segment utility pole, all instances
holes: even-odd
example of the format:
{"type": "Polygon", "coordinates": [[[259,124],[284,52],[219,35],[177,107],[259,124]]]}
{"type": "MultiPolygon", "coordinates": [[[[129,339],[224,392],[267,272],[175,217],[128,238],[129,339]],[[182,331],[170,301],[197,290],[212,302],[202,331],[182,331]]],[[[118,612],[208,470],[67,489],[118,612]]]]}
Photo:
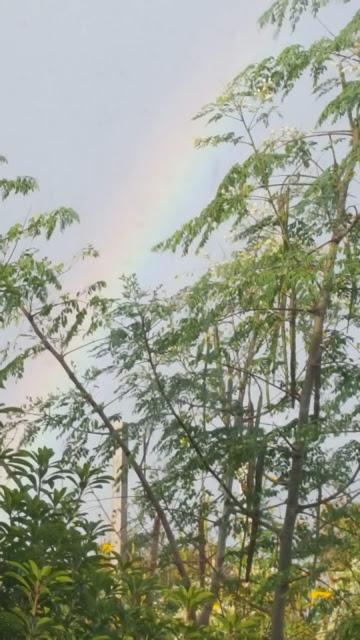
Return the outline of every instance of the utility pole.
{"type": "MultiPolygon", "coordinates": [[[[115,552],[119,553],[122,559],[126,561],[127,555],[128,533],[128,462],[123,450],[119,448],[115,450],[112,461],[113,488],[112,497],[112,526],[113,530],[112,539],[112,544],[115,552]]],[[[118,420],[114,425],[115,429],[121,431],[121,435],[122,439],[127,446],[128,442],[128,436],[127,429],[122,420],[118,420]]]]}

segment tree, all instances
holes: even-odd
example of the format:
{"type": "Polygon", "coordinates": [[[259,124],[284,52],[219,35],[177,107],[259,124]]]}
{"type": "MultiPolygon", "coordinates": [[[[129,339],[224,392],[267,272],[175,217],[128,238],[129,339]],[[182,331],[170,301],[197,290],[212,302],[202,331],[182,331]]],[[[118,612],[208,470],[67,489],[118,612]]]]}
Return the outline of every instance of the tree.
{"type": "Polygon", "coordinates": [[[166,597],[164,606],[159,603],[159,587],[156,580],[147,577],[137,561],[124,566],[119,556],[113,553],[109,543],[99,543],[109,532],[109,527],[98,521],[91,522],[86,511],[87,495],[111,480],[89,461],[70,470],[59,460],[55,461],[51,449],[43,448],[33,452],[2,450],[0,454],[0,465],[7,473],[12,486],[8,483],[0,487],[0,535],[1,539],[0,570],[0,638],[6,640],[11,637],[17,640],[114,640],[118,638],[139,640],[143,638],[167,640],[182,637],[183,626],[180,620],[170,625],[169,609],[173,606],[166,597]],[[150,591],[157,608],[143,606],[150,591]]]}
{"type": "MultiPolygon", "coordinates": [[[[30,440],[40,430],[52,428],[68,436],[67,461],[89,454],[92,436],[102,437],[95,453],[104,465],[117,447],[121,447],[139,483],[132,506],[146,532],[137,531],[133,541],[152,580],[156,573],[172,594],[170,599],[187,614],[189,636],[264,638],[269,631],[272,640],[319,633],[353,633],[348,612],[358,615],[356,580],[347,582],[347,567],[342,566],[340,583],[334,587],[336,549],[342,547],[344,526],[352,541],[351,524],[356,517],[356,483],[359,475],[358,412],[357,334],[359,319],[359,212],[357,202],[359,151],[359,11],[338,35],[320,39],[306,49],[297,44],[242,71],[223,95],[197,115],[221,126],[219,133],[197,141],[198,147],[228,143],[239,149],[239,160],[224,177],[211,203],[195,218],[188,222],[158,248],[187,253],[195,243],[201,249],[222,224],[230,235],[228,260],[215,264],[196,281],[169,297],[163,289],[144,293],[135,278],[124,278],[121,296],[107,300],[101,282],[74,296],[61,291],[61,267],[26,251],[17,256],[12,249],[25,237],[50,236],[56,227],[73,222],[75,213],[63,210],[31,220],[25,227],[15,226],[3,238],[2,286],[4,323],[23,316],[34,339],[13,361],[4,361],[3,380],[12,374],[21,375],[26,359],[47,349],[66,373],[71,389],[36,401],[21,414],[6,410],[6,426],[22,423],[30,440]],[[312,131],[284,128],[268,136],[268,127],[299,81],[309,81],[321,107],[312,131]],[[80,348],[86,348],[93,364],[84,373],[69,358],[80,348]],[[126,423],[128,444],[112,426],[120,413],[126,423]],[[182,584],[178,589],[171,565],[175,565],[182,584]]],[[[277,1],[262,20],[282,26],[288,11],[294,24],[308,4],[315,13],[323,3],[296,3],[277,1]]]]}
{"type": "MultiPolygon", "coordinates": [[[[359,50],[358,37],[360,14],[356,13],[350,23],[335,37],[322,38],[307,49],[294,45],[284,50],[276,59],[270,58],[247,68],[230,84],[226,93],[198,114],[213,123],[228,118],[240,126],[240,132],[231,131],[197,141],[199,146],[228,142],[248,148],[250,153],[243,162],[234,166],[223,180],[213,201],[198,217],[188,223],[159,247],[173,250],[181,246],[186,253],[193,241],[200,238],[199,245],[203,246],[217,225],[233,220],[233,231],[241,241],[231,264],[232,276],[236,270],[237,310],[254,323],[260,313],[269,330],[270,338],[266,355],[270,372],[280,380],[279,385],[291,395],[291,404],[296,403],[296,415],[290,429],[283,425],[286,461],[285,474],[286,510],[279,534],[278,572],[272,611],[272,640],[283,640],[286,601],[292,576],[293,559],[296,549],[296,523],[300,512],[316,507],[322,498],[309,505],[302,505],[300,500],[313,491],[316,483],[323,487],[326,479],[317,477],[313,459],[311,468],[308,463],[322,444],[321,456],[326,456],[324,444],[327,438],[340,432],[333,428],[346,404],[355,402],[357,383],[348,384],[350,370],[357,381],[357,373],[349,353],[353,330],[357,327],[358,240],[360,215],[354,199],[359,153],[359,50]],[[327,100],[319,114],[314,132],[286,130],[260,143],[257,138],[273,117],[276,99],[284,100],[305,72],[309,71],[313,84],[313,92],[327,100]],[[338,329],[340,320],[347,322],[347,332],[338,329]],[[337,71],[331,72],[331,61],[336,61],[337,71]],[[338,128],[324,129],[328,121],[338,128]],[[300,345],[305,352],[300,360],[298,355],[300,345]],[[342,379],[342,389],[339,393],[339,375],[342,379]]],[[[276,2],[262,20],[282,24],[289,6],[294,24],[305,6],[298,3],[276,2]]],[[[341,432],[345,434],[353,428],[357,413],[357,406],[342,419],[341,432]]],[[[355,463],[358,453],[357,442],[347,442],[342,449],[355,463]]],[[[332,461],[335,474],[327,477],[327,483],[338,485],[339,466],[333,463],[343,454],[339,450],[332,461]]],[[[317,12],[321,3],[312,3],[313,11],[317,12]]]]}

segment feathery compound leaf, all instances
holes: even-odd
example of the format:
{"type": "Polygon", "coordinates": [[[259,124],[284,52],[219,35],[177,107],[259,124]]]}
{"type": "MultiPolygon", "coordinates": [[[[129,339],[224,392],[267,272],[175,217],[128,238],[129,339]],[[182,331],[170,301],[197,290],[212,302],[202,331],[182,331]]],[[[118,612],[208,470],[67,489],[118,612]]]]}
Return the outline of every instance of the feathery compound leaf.
{"type": "Polygon", "coordinates": [[[360,108],[360,80],[357,81],[352,81],[348,82],[339,95],[327,105],[320,115],[318,121],[318,125],[321,125],[329,119],[333,124],[346,115],[354,113],[359,112],[360,108]]]}
{"type": "Polygon", "coordinates": [[[26,195],[33,191],[35,191],[38,187],[36,180],[34,178],[25,176],[10,180],[6,179],[0,179],[0,192],[3,200],[9,197],[10,194],[16,194],[26,195]]]}
{"type": "MultiPolygon", "coordinates": [[[[278,30],[282,27],[285,21],[288,20],[293,30],[294,30],[300,18],[305,11],[309,10],[313,16],[316,16],[322,7],[326,6],[331,0],[275,0],[268,10],[264,12],[259,21],[260,26],[263,27],[268,24],[276,26],[278,30]]],[[[345,3],[349,2],[351,0],[341,0],[345,3]]]]}

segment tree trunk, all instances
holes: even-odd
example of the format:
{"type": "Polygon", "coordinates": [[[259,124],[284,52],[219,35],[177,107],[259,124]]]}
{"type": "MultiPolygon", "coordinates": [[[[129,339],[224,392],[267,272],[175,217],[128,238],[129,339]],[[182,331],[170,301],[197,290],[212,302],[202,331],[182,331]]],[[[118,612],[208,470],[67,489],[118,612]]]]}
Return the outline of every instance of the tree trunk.
{"type": "MultiPolygon", "coordinates": [[[[113,543],[115,549],[120,555],[123,561],[128,560],[128,466],[127,459],[122,449],[120,448],[114,451],[113,460],[113,492],[112,501],[113,543]]],[[[124,442],[128,447],[127,427],[122,421],[114,422],[114,428],[120,432],[124,442]]]]}
{"type": "MultiPolygon", "coordinates": [[[[123,452],[123,457],[121,469],[120,490],[120,552],[122,560],[126,561],[128,557],[128,474],[129,476],[128,462],[126,457],[123,452]]],[[[123,422],[122,435],[125,445],[128,446],[128,431],[127,427],[123,422]]]]}
{"type": "MultiPolygon", "coordinates": [[[[232,490],[234,479],[234,471],[232,470],[226,474],[223,489],[223,511],[219,526],[215,560],[210,583],[210,591],[217,597],[223,578],[222,572],[226,550],[226,546],[232,506],[228,496],[232,494],[232,490]]],[[[254,356],[256,349],[256,345],[257,333],[255,332],[250,341],[248,352],[245,362],[244,369],[239,381],[239,392],[237,402],[237,415],[235,415],[233,428],[235,429],[240,437],[243,427],[244,400],[248,379],[248,371],[254,356]]],[[[212,609],[212,604],[206,603],[203,608],[198,617],[199,624],[204,626],[208,625],[212,609]]],[[[227,408],[231,407],[231,396],[225,392],[225,386],[222,375],[220,377],[220,383],[224,397],[227,399],[227,408]]],[[[215,337],[218,354],[220,354],[220,341],[219,334],[216,327],[215,337]]],[[[230,414],[229,412],[226,426],[230,429],[230,414]]],[[[221,361],[219,358],[219,364],[221,368],[221,361]]]]}
{"type": "Polygon", "coordinates": [[[255,476],[252,506],[253,517],[251,523],[250,536],[248,548],[245,575],[245,581],[248,582],[250,581],[253,563],[256,547],[257,538],[260,524],[261,508],[262,483],[265,459],[265,446],[260,452],[257,459],[255,469],[255,476]]]}
{"type": "MultiPolygon", "coordinates": [[[[227,540],[230,517],[232,510],[232,506],[228,498],[227,494],[224,493],[224,498],[223,511],[219,526],[215,560],[211,576],[210,590],[216,598],[217,597],[222,580],[222,572],[226,550],[226,544],[227,540]]],[[[198,617],[198,623],[203,626],[208,625],[213,603],[206,603],[198,617]]],[[[233,475],[231,472],[226,481],[226,485],[231,493],[232,490],[233,482],[233,475]]]]}
{"type": "Polygon", "coordinates": [[[303,468],[306,446],[303,437],[303,428],[309,423],[310,408],[314,384],[317,377],[317,371],[321,361],[321,352],[323,336],[324,321],[329,304],[335,263],[337,253],[338,243],[335,239],[331,243],[324,272],[323,286],[321,294],[315,309],[315,316],[309,349],[305,377],[301,394],[296,438],[292,449],[291,466],[288,484],[288,491],[285,516],[280,536],[280,542],[277,583],[275,590],[271,620],[271,640],[285,640],[284,633],[284,624],[286,600],[293,554],[293,540],[299,504],[299,495],[303,474],[303,468]]]}
{"type": "Polygon", "coordinates": [[[207,560],[206,555],[206,546],[207,542],[206,538],[205,515],[205,510],[202,504],[199,515],[198,526],[198,536],[199,540],[198,545],[198,556],[199,578],[199,583],[202,588],[206,587],[205,586],[206,570],[206,564],[207,560]]]}
{"type": "Polygon", "coordinates": [[[150,553],[150,571],[151,575],[154,575],[157,567],[158,561],[159,552],[160,536],[160,529],[161,523],[158,515],[156,515],[154,521],[152,535],[152,539],[150,553]]]}

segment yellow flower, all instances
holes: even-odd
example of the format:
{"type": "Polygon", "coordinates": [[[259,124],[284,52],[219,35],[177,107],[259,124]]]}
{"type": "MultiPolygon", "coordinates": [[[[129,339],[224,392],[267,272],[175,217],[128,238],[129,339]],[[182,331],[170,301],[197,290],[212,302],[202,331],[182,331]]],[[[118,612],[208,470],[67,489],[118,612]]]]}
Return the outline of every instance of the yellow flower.
{"type": "Polygon", "coordinates": [[[111,554],[111,553],[113,549],[113,545],[110,543],[106,542],[99,545],[99,549],[101,553],[107,555],[111,554]]]}
{"type": "Polygon", "coordinates": [[[333,596],[332,592],[328,590],[318,589],[320,590],[313,590],[310,594],[310,598],[313,602],[319,599],[328,600],[332,598],[333,596]]]}

